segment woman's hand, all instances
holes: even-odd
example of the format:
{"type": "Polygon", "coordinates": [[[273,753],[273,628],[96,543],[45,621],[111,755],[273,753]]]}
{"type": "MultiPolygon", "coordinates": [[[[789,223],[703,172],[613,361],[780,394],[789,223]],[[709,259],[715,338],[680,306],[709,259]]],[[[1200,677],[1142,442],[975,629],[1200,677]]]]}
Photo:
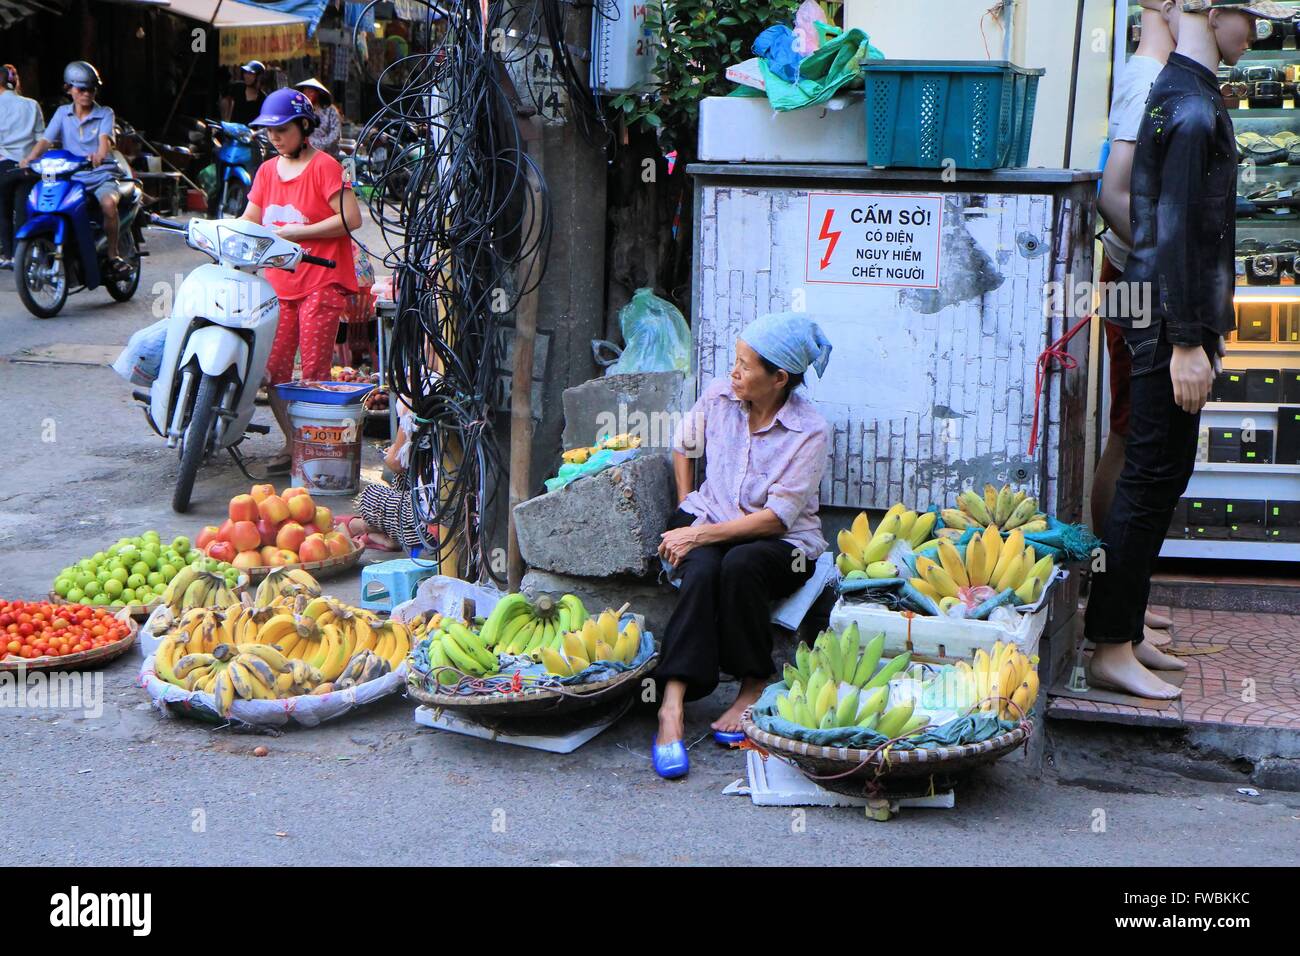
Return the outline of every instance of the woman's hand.
{"type": "Polygon", "coordinates": [[[290,223],[278,227],[275,231],[278,236],[288,241],[299,243],[305,239],[310,237],[306,230],[307,227],[303,224],[294,224],[290,223]]]}
{"type": "Polygon", "coordinates": [[[707,524],[674,529],[664,532],[661,536],[661,543],[659,547],[659,555],[675,566],[695,548],[710,543],[707,524]]]}

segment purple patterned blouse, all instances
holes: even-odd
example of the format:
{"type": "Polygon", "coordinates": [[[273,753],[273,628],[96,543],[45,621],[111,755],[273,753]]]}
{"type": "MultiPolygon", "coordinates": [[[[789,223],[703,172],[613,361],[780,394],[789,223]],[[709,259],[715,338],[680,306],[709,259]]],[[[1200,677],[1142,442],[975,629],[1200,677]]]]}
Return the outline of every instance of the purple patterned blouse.
{"type": "Polygon", "coordinates": [[[722,523],[770,508],[789,532],[782,538],[800,548],[810,562],[827,549],[818,515],[818,491],[828,458],[830,426],[813,405],[796,390],[765,428],[751,434],[746,404],[735,397],[729,380],[713,381],[677,426],[672,449],[694,459],[707,452],[704,483],[681,503],[681,508],[708,523],[722,523]]]}

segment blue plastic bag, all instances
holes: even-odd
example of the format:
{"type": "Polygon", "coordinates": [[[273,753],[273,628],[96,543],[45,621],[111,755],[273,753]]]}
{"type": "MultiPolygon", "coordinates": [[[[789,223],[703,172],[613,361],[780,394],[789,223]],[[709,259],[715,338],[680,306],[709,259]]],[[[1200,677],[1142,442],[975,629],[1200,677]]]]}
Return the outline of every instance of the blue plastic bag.
{"type": "Polygon", "coordinates": [[[691,356],[691,338],[689,329],[680,311],[669,302],[657,296],[648,288],[640,288],[634,293],[630,302],[620,310],[619,321],[625,345],[617,361],[605,369],[605,375],[688,370],[691,356]]]}

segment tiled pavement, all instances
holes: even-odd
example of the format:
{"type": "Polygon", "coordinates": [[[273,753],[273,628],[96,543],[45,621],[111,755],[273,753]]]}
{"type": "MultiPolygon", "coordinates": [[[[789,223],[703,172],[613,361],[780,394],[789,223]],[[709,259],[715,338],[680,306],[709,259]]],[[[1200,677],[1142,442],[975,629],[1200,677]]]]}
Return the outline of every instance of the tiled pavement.
{"type": "Polygon", "coordinates": [[[1048,716],[1053,718],[1170,727],[1212,726],[1217,727],[1259,727],[1300,731],[1300,617],[1295,616],[1203,610],[1174,609],[1175,647],[1205,647],[1225,644],[1227,649],[1218,653],[1183,657],[1189,666],[1181,702],[1163,711],[1137,707],[1053,697],[1049,701],[1048,716]]]}

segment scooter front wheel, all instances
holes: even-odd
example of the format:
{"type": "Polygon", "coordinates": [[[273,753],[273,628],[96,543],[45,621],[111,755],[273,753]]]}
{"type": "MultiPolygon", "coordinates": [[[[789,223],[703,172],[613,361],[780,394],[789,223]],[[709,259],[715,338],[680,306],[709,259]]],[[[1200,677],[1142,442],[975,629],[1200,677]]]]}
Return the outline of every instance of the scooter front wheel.
{"type": "Polygon", "coordinates": [[[216,411],[221,395],[221,378],[204,374],[198,388],[189,423],[184,432],[180,465],[172,502],[173,510],[178,513],[186,513],[189,509],[192,492],[198,469],[205,459],[216,416],[216,411]]]}
{"type": "Polygon", "coordinates": [[[36,236],[20,240],[16,245],[14,261],[15,282],[20,300],[28,311],[38,318],[45,319],[56,316],[65,304],[69,293],[65,261],[56,256],[57,250],[53,241],[49,236],[36,236]]]}

